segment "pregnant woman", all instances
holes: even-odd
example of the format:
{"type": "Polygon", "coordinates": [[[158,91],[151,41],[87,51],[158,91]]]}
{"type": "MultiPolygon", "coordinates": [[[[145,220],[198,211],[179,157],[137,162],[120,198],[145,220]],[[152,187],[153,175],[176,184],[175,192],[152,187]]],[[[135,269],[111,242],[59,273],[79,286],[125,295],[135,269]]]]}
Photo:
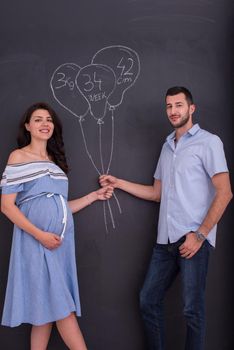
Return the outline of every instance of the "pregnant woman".
{"type": "Polygon", "coordinates": [[[1,210],[14,224],[14,229],[7,287],[2,321],[2,325],[14,327],[24,323],[32,324],[31,339],[31,350],[46,350],[54,320],[60,334],[68,348],[74,350],[87,350],[86,346],[76,319],[81,313],[78,286],[75,253],[73,219],[72,214],[89,205],[96,200],[105,200],[110,198],[113,191],[112,187],[108,187],[92,192],[81,198],[67,201],[68,185],[67,173],[68,169],[64,149],[61,124],[54,110],[48,105],[44,103],[37,103],[28,108],[21,121],[19,130],[18,143],[19,148],[11,153],[1,181],[2,192],[1,203],[1,210]]]}

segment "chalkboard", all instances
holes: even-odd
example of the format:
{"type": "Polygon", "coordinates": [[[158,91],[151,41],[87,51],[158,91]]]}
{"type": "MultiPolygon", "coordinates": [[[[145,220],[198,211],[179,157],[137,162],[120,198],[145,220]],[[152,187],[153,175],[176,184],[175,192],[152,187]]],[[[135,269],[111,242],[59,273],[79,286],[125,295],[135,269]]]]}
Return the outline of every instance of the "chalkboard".
{"type": "MultiPolygon", "coordinates": [[[[231,104],[233,95],[231,78],[232,64],[232,54],[231,49],[233,20],[231,2],[227,0],[196,1],[176,0],[103,0],[92,2],[87,0],[53,1],[15,1],[1,3],[0,38],[1,45],[0,58],[1,154],[0,171],[4,169],[9,152],[16,147],[16,137],[18,122],[23,111],[31,104],[37,101],[46,101],[54,107],[63,122],[65,146],[70,168],[69,179],[69,195],[71,199],[84,195],[98,187],[98,174],[105,172],[139,183],[152,184],[153,175],[162,144],[171,130],[165,114],[164,97],[166,89],[175,85],[184,85],[192,91],[197,108],[195,119],[202,127],[220,136],[224,143],[228,163],[231,170],[232,142],[232,111],[231,104]],[[106,95],[99,84],[105,84],[106,95]],[[108,98],[110,102],[107,109],[105,102],[108,98]]],[[[117,191],[108,204],[97,202],[74,216],[76,233],[76,251],[82,310],[82,316],[78,321],[90,350],[146,350],[146,345],[138,303],[138,297],[157,234],[158,204],[137,199],[121,191],[117,191]]],[[[207,329],[206,350],[233,350],[232,321],[233,294],[231,289],[233,256],[232,210],[230,205],[218,227],[217,247],[211,257],[207,291],[207,329]]],[[[178,280],[168,294],[165,305],[166,323],[166,349],[179,350],[183,348],[185,332],[178,280]]],[[[1,213],[0,223],[0,313],[3,307],[12,235],[12,225],[1,213]]],[[[30,326],[24,325],[14,329],[0,327],[0,341],[2,349],[21,350],[29,349],[30,326]]],[[[47,349],[61,350],[65,347],[55,329],[47,349]]]]}

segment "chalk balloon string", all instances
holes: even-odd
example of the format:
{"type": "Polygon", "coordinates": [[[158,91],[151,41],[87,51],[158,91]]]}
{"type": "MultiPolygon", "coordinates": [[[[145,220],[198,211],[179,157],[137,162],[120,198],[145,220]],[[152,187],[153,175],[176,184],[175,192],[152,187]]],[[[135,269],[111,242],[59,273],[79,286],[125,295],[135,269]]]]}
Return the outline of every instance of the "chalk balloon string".
{"type": "MultiPolygon", "coordinates": [[[[114,114],[112,109],[111,114],[111,150],[107,170],[105,171],[103,158],[102,145],[102,127],[104,123],[105,122],[99,123],[97,123],[99,128],[99,149],[101,164],[101,171],[100,171],[93,158],[89,150],[84,130],[83,125],[84,120],[83,118],[79,118],[79,123],[83,140],[86,152],[94,168],[99,176],[103,174],[109,174],[110,170],[110,168],[113,156],[114,140],[114,114]]],[[[112,227],[115,228],[115,223],[111,206],[109,200],[107,200],[107,203],[111,219],[112,227]]],[[[108,231],[106,212],[106,202],[103,202],[104,216],[104,220],[107,233],[108,231]]],[[[120,213],[122,213],[122,210],[118,199],[116,194],[114,192],[113,196],[117,204],[120,213]]]]}
{"type": "MultiPolygon", "coordinates": [[[[115,130],[114,125],[114,112],[120,105],[127,90],[135,84],[140,72],[140,62],[138,54],[132,49],[128,47],[119,45],[105,47],[96,52],[93,57],[90,64],[81,68],[81,67],[74,63],[65,63],[57,67],[52,76],[50,82],[50,86],[55,100],[66,110],[78,119],[86,153],[98,175],[109,174],[113,157],[114,139],[115,130]],[[101,166],[101,171],[97,166],[89,150],[83,126],[83,123],[88,113],[97,121],[98,129],[99,154],[101,166]],[[102,129],[107,111],[111,111],[111,147],[109,160],[106,171],[104,165],[102,143],[102,129]]],[[[114,218],[109,200],[103,202],[104,221],[106,230],[108,232],[106,205],[107,203],[111,220],[112,227],[115,228],[114,218]]],[[[113,195],[117,204],[120,213],[123,213],[117,197],[115,193],[113,195]]]]}

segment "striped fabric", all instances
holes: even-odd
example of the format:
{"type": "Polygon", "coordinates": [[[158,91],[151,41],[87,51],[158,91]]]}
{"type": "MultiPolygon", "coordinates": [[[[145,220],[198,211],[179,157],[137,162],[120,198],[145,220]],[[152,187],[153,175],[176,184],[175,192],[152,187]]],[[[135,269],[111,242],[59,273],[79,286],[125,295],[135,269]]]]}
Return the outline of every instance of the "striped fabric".
{"type": "Polygon", "coordinates": [[[54,163],[50,161],[35,161],[33,162],[13,164],[8,164],[6,167],[1,180],[0,186],[14,185],[23,183],[40,178],[41,177],[47,175],[54,179],[60,179],[67,180],[66,174],[54,163]]]}
{"type": "Polygon", "coordinates": [[[34,325],[41,325],[63,319],[73,312],[79,317],[81,312],[78,286],[74,239],[74,226],[72,213],[67,202],[68,186],[67,177],[59,167],[50,161],[39,161],[21,164],[7,165],[4,174],[1,185],[3,194],[15,194],[16,204],[24,216],[34,225],[43,231],[56,234],[62,239],[62,243],[57,249],[49,250],[40,242],[18,226],[14,225],[8,280],[2,317],[2,325],[15,327],[23,323],[28,323],[34,325]]]}

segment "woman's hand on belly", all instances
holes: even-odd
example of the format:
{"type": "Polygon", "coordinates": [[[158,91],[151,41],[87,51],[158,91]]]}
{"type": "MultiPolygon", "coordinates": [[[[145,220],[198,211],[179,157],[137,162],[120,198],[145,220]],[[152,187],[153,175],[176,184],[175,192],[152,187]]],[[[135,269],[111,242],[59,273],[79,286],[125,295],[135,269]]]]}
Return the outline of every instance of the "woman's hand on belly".
{"type": "Polygon", "coordinates": [[[50,250],[56,249],[57,248],[61,245],[62,241],[60,237],[60,236],[57,235],[53,233],[47,232],[43,232],[38,238],[37,236],[38,241],[46,248],[50,250]]]}

